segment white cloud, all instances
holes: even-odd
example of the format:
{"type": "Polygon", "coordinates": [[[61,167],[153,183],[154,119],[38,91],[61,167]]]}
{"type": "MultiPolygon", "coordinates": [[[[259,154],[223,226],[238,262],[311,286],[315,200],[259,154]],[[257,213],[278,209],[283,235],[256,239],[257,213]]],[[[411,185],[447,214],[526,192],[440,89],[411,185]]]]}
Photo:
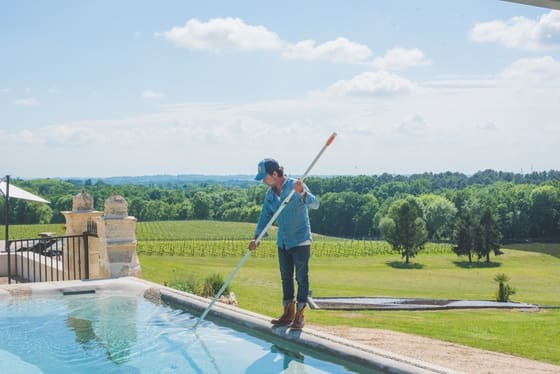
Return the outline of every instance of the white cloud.
{"type": "Polygon", "coordinates": [[[471,39],[476,42],[494,42],[499,43],[509,48],[514,48],[532,50],[540,50],[560,47],[560,12],[552,10],[548,13],[541,16],[538,20],[534,20],[524,17],[514,17],[506,21],[497,20],[475,24],[470,34],[471,39]]]}
{"type": "Polygon", "coordinates": [[[109,136],[97,126],[75,126],[62,124],[60,125],[56,125],[48,126],[46,129],[45,139],[49,145],[55,146],[72,147],[82,147],[97,142],[104,138],[108,138],[115,139],[115,134],[113,133],[109,136]]]}
{"type": "Polygon", "coordinates": [[[345,96],[390,96],[404,94],[411,92],[415,87],[414,83],[396,74],[384,71],[378,71],[374,72],[366,72],[358,75],[349,80],[343,80],[335,83],[322,93],[328,96],[334,96],[338,97],[345,96]]]}
{"type": "Polygon", "coordinates": [[[527,84],[536,84],[557,82],[560,78],[560,63],[551,56],[543,56],[545,57],[527,58],[521,59],[514,62],[501,73],[500,77],[506,80],[510,80],[520,81],[527,84]]]}
{"type": "Polygon", "coordinates": [[[447,170],[469,172],[489,167],[501,170],[517,170],[532,163],[539,170],[554,168],[554,160],[549,157],[558,147],[557,96],[555,88],[518,90],[497,87],[460,91],[453,95],[435,90],[426,93],[414,90],[396,100],[374,97],[363,100],[347,100],[336,97],[308,98],[295,100],[236,103],[205,103],[193,102],[162,106],[162,110],[149,114],[103,120],[67,122],[25,130],[5,129],[0,139],[0,147],[8,152],[22,154],[12,165],[19,175],[38,176],[60,176],[62,164],[66,176],[140,175],[154,173],[253,174],[256,162],[263,157],[277,157],[286,167],[289,174],[301,173],[332,131],[338,131],[337,140],[313,170],[313,174],[382,173],[406,173],[447,170]],[[284,139],[290,139],[290,148],[286,148],[284,139]],[[527,101],[531,101],[531,111],[527,110],[527,101]]]}
{"type": "Polygon", "coordinates": [[[146,99],[159,99],[164,97],[166,95],[160,92],[155,92],[150,90],[146,90],[142,92],[141,96],[146,99]]]}
{"type": "Polygon", "coordinates": [[[422,116],[418,114],[414,114],[405,118],[397,127],[397,130],[400,134],[408,136],[413,136],[415,137],[423,135],[428,129],[428,126],[425,120],[422,116]]]}
{"type": "Polygon", "coordinates": [[[370,59],[372,54],[371,50],[365,45],[353,42],[343,37],[338,37],[340,38],[317,45],[315,41],[311,40],[306,40],[298,42],[294,44],[287,44],[281,56],[291,59],[316,60],[327,60],[335,62],[352,63],[363,63],[370,59]]]}
{"type": "Polygon", "coordinates": [[[170,30],[157,35],[163,35],[163,37],[181,47],[200,50],[206,50],[214,52],[233,51],[240,50],[244,51],[259,50],[272,50],[279,49],[282,43],[277,34],[270,31],[264,26],[255,26],[249,25],[239,18],[215,18],[206,22],[202,22],[196,19],[191,19],[182,27],[174,27],[170,30]]]}
{"type": "Polygon", "coordinates": [[[496,86],[497,82],[495,77],[445,77],[437,79],[428,81],[421,82],[423,87],[444,90],[468,89],[485,88],[490,88],[496,86]]]}
{"type": "Polygon", "coordinates": [[[560,62],[551,56],[544,56],[540,57],[532,57],[519,59],[513,62],[502,70],[493,75],[484,76],[444,77],[433,80],[425,81],[420,84],[420,88],[430,92],[451,93],[455,93],[468,91],[475,92],[482,92],[481,89],[505,88],[512,89],[512,87],[552,87],[560,85],[560,62]]]}
{"type": "Polygon", "coordinates": [[[432,62],[426,59],[423,52],[419,49],[415,48],[414,49],[394,48],[386,52],[387,53],[382,57],[376,58],[373,62],[373,66],[378,69],[385,70],[402,70],[410,67],[428,65],[432,62]]]}
{"type": "Polygon", "coordinates": [[[369,63],[373,52],[366,45],[354,42],[342,37],[319,44],[313,40],[304,40],[293,43],[283,40],[274,32],[261,25],[249,25],[239,18],[216,18],[205,22],[190,18],[183,27],[174,27],[170,30],[162,33],[156,33],[156,36],[161,36],[180,47],[198,50],[205,50],[218,53],[229,51],[276,51],[283,57],[289,59],[316,60],[325,60],[340,63],[362,64],[369,63]]]}
{"type": "Polygon", "coordinates": [[[24,106],[32,107],[30,106],[37,106],[40,104],[39,101],[33,98],[26,98],[22,99],[18,99],[13,102],[17,105],[24,106]]]}
{"type": "Polygon", "coordinates": [[[480,129],[490,131],[494,131],[498,129],[494,121],[487,121],[482,123],[477,126],[480,129]]]}
{"type": "Polygon", "coordinates": [[[28,145],[35,146],[40,145],[44,143],[44,139],[43,139],[35,133],[27,129],[22,130],[11,133],[8,133],[8,137],[9,141],[16,145],[28,145]]]}
{"type": "Polygon", "coordinates": [[[0,91],[0,93],[9,93],[10,91],[10,89],[6,88],[1,88],[0,91]]]}

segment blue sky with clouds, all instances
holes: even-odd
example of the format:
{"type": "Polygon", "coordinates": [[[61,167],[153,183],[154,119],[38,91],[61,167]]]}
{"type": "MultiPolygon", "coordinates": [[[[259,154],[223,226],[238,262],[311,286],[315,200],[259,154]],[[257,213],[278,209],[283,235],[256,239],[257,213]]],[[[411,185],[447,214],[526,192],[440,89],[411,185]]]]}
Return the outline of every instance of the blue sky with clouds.
{"type": "Polygon", "coordinates": [[[0,17],[0,148],[3,153],[0,173],[20,177],[92,177],[157,174],[254,174],[259,158],[276,157],[290,174],[302,173],[333,131],[340,135],[313,170],[317,174],[366,174],[456,171],[470,173],[487,168],[518,172],[559,169],[560,121],[560,12],[497,0],[429,1],[287,1],[271,4],[254,1],[83,1],[3,1],[0,17]]]}

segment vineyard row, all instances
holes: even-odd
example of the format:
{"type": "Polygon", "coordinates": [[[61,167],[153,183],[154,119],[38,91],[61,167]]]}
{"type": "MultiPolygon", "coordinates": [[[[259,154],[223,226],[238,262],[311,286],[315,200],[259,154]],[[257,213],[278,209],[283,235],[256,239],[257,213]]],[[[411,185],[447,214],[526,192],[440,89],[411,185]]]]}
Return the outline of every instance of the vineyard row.
{"type": "MultiPolygon", "coordinates": [[[[173,241],[138,241],[137,252],[144,255],[153,256],[179,256],[202,257],[240,257],[246,252],[248,240],[175,240],[173,241]]],[[[354,240],[350,241],[320,241],[312,244],[312,256],[321,257],[364,257],[378,255],[384,255],[394,253],[388,243],[381,241],[365,241],[354,240]]],[[[270,239],[261,242],[258,249],[252,255],[256,257],[273,258],[277,256],[277,250],[276,243],[270,239]]],[[[424,250],[424,254],[449,254],[453,253],[449,244],[428,243],[424,250]]]]}

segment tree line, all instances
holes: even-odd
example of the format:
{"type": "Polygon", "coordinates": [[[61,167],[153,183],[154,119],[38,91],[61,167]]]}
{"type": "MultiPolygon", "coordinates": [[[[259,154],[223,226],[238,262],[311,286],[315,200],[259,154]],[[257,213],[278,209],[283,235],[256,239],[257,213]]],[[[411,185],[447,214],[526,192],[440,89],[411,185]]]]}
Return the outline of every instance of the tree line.
{"type": "MultiPolygon", "coordinates": [[[[375,176],[308,177],[305,183],[320,200],[320,209],[309,211],[313,231],[321,234],[349,238],[381,238],[384,218],[391,216],[391,207],[402,203],[403,199],[412,199],[418,208],[418,217],[424,222],[427,241],[458,241],[457,227],[471,223],[479,224],[482,217],[491,217],[502,241],[539,240],[560,240],[560,172],[554,171],[518,174],[487,170],[469,176],[459,173],[425,173],[408,176],[384,174],[375,176]]],[[[184,220],[197,219],[248,222],[257,222],[266,186],[250,181],[229,183],[225,180],[196,183],[173,183],[144,185],[128,184],[113,185],[103,181],[43,179],[23,180],[13,179],[12,183],[44,197],[50,201],[49,205],[17,200],[10,200],[10,223],[21,224],[46,223],[64,223],[62,212],[71,210],[73,197],[83,189],[94,197],[94,209],[102,211],[105,200],[114,193],[124,196],[129,205],[129,213],[141,221],[184,220]]],[[[2,213],[0,223],[5,223],[2,213]]],[[[3,212],[3,198],[0,205],[3,212]]]]}

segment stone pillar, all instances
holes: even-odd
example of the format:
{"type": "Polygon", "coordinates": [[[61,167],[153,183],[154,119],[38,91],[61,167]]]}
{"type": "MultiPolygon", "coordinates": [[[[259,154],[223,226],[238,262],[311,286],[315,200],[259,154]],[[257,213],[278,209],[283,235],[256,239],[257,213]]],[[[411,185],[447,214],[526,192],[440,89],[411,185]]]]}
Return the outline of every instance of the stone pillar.
{"type": "MultiPolygon", "coordinates": [[[[136,250],[137,241],[135,236],[136,218],[128,215],[128,204],[122,196],[116,195],[111,196],[105,201],[104,212],[93,211],[93,198],[84,191],[74,197],[72,212],[62,212],[66,219],[66,235],[81,235],[88,230],[88,226],[96,226],[97,236],[89,236],[88,244],[89,254],[89,279],[114,278],[124,276],[132,276],[141,277],[141,269],[136,250]]],[[[65,252],[64,268],[68,270],[68,263],[72,264],[76,263],[73,249],[68,247],[68,253],[65,252]]],[[[82,274],[85,274],[83,268],[82,263],[82,274]]]]}
{"type": "MultiPolygon", "coordinates": [[[[83,235],[88,229],[88,225],[95,224],[103,212],[93,210],[93,198],[87,192],[83,191],[73,198],[73,202],[72,211],[68,211],[62,212],[66,220],[66,231],[65,235],[83,235]]],[[[109,274],[108,268],[103,265],[107,263],[106,256],[106,251],[104,251],[98,239],[90,236],[88,241],[89,257],[89,275],[90,279],[108,278],[109,274]]],[[[74,275],[74,269],[80,261],[75,257],[83,255],[78,253],[83,248],[83,244],[78,245],[78,241],[68,241],[67,245],[64,249],[64,262],[63,262],[65,274],[70,270],[70,274],[65,275],[65,279],[74,275]]],[[[81,274],[85,278],[85,261],[81,261],[81,274]]]]}
{"type": "Polygon", "coordinates": [[[105,200],[104,211],[104,215],[99,218],[98,233],[99,239],[105,242],[107,252],[109,272],[111,277],[132,276],[141,277],[141,269],[136,250],[137,241],[135,233],[137,218],[128,215],[128,204],[122,196],[118,195],[114,195],[105,200]]]}

